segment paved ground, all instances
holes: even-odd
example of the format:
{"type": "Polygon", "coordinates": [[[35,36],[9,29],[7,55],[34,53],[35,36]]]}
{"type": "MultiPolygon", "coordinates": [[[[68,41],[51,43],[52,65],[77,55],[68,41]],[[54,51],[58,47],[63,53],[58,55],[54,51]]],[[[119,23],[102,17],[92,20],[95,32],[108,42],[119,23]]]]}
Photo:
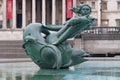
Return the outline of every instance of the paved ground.
{"type": "Polygon", "coordinates": [[[120,61],[120,57],[118,56],[116,57],[86,57],[86,59],[88,59],[90,61],[120,61]]]}
{"type": "Polygon", "coordinates": [[[7,59],[5,58],[3,59],[4,58],[0,59],[0,63],[6,63],[19,62],[31,62],[31,59],[29,58],[19,58],[9,59],[11,58],[7,59]]]}

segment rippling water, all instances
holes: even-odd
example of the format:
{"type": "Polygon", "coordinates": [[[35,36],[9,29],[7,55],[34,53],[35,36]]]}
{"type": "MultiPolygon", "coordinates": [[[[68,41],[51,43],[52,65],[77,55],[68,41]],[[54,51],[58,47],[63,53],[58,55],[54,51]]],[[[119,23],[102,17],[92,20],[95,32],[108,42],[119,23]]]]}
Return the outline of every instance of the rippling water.
{"type": "Polygon", "coordinates": [[[0,80],[120,80],[120,61],[88,61],[86,62],[85,62],[81,64],[77,65],[73,67],[68,68],[70,69],[53,70],[48,69],[46,70],[40,70],[38,66],[32,62],[26,62],[10,63],[0,63],[0,80]]]}

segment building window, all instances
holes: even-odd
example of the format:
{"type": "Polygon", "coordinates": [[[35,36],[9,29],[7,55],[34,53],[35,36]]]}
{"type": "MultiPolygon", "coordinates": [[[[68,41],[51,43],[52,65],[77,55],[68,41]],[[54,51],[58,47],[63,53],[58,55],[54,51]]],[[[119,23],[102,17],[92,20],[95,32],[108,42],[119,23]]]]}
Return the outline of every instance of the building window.
{"type": "Polygon", "coordinates": [[[102,3],[102,10],[107,10],[107,3],[108,2],[104,1],[102,3]]]}
{"type": "Polygon", "coordinates": [[[95,2],[92,2],[92,9],[95,9],[95,2]]]}
{"type": "Polygon", "coordinates": [[[86,2],[80,2],[80,4],[84,4],[86,2]]]}
{"type": "Polygon", "coordinates": [[[17,0],[16,4],[17,3],[16,7],[18,8],[16,8],[18,12],[22,10],[22,1],[21,0],[17,0]]]}
{"type": "Polygon", "coordinates": [[[82,0],[83,1],[80,0],[75,1],[78,3],[76,4],[85,4],[86,2],[82,0]]]}
{"type": "Polygon", "coordinates": [[[2,26],[3,24],[3,16],[2,18],[3,14],[3,4],[1,0],[0,3],[0,28],[4,27],[2,26]]]}
{"type": "Polygon", "coordinates": [[[118,10],[120,10],[120,2],[117,2],[118,10]]]}
{"type": "Polygon", "coordinates": [[[109,26],[109,20],[102,20],[102,26],[105,27],[109,26]]]}
{"type": "Polygon", "coordinates": [[[2,26],[3,24],[2,23],[4,22],[0,21],[0,28],[4,27],[2,26]]]}
{"type": "Polygon", "coordinates": [[[119,27],[120,27],[120,19],[116,19],[116,26],[119,27]]]}

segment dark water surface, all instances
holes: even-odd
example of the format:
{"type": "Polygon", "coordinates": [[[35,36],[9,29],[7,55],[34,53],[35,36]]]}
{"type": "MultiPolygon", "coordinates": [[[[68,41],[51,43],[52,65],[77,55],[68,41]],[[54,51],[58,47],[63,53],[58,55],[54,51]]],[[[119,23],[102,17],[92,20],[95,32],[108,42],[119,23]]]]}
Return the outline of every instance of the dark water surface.
{"type": "Polygon", "coordinates": [[[0,80],[120,80],[120,61],[88,61],[86,62],[85,62],[81,64],[77,65],[73,67],[68,68],[70,69],[53,70],[48,69],[46,70],[40,70],[38,66],[32,62],[26,62],[10,63],[0,63],[0,80]]]}

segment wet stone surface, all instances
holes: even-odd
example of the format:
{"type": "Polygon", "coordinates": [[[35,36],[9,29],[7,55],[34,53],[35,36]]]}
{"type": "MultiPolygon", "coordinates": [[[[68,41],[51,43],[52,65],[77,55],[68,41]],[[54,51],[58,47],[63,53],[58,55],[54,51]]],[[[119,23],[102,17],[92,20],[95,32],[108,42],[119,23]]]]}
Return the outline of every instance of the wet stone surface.
{"type": "Polygon", "coordinates": [[[39,69],[39,67],[35,64],[32,62],[26,62],[10,63],[0,63],[0,80],[120,80],[120,61],[89,61],[85,62],[81,64],[77,65],[73,67],[71,67],[68,69],[53,70],[47,69],[48,70],[39,69]]]}

